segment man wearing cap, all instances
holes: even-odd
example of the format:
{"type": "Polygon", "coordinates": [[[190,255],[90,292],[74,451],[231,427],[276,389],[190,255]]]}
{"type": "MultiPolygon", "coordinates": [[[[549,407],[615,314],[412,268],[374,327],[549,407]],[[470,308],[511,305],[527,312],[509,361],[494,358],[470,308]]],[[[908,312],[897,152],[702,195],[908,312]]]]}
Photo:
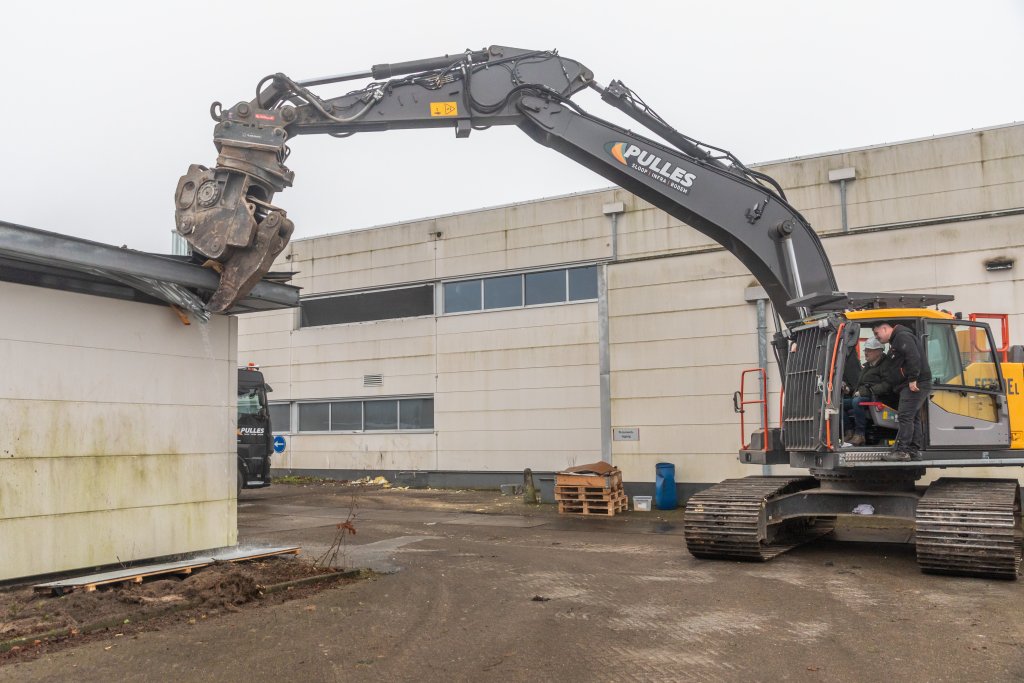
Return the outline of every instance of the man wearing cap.
{"type": "Polygon", "coordinates": [[[887,321],[880,321],[871,326],[875,335],[880,342],[890,344],[890,355],[897,373],[894,391],[899,394],[898,417],[899,427],[893,451],[885,454],[882,459],[892,462],[903,462],[921,458],[919,452],[923,445],[923,428],[921,410],[931,391],[932,376],[927,357],[917,336],[908,328],[900,324],[894,325],[887,321]]]}
{"type": "Polygon", "coordinates": [[[893,393],[893,386],[896,380],[896,372],[892,360],[884,354],[884,345],[874,336],[864,343],[865,362],[849,403],[849,413],[852,417],[855,431],[849,441],[852,446],[861,446],[865,444],[865,438],[867,422],[867,410],[861,406],[861,402],[868,402],[877,400],[887,404],[894,403],[898,400],[893,393]]]}

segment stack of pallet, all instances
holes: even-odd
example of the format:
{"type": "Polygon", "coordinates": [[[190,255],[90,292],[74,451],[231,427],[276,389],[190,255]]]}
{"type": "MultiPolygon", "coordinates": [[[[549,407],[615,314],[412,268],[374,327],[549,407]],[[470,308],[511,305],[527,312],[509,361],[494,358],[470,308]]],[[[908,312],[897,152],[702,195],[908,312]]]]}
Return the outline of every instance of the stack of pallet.
{"type": "Polygon", "coordinates": [[[628,507],[627,498],[623,490],[621,472],[618,468],[604,462],[578,466],[556,473],[555,488],[555,497],[559,507],[559,513],[612,516],[617,513],[626,511],[628,507]]]}

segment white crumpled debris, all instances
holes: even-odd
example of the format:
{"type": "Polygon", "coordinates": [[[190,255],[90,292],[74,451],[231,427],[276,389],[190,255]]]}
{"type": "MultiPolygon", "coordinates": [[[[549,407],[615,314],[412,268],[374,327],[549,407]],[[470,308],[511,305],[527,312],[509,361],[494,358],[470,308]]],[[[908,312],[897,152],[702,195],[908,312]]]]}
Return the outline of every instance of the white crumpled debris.
{"type": "Polygon", "coordinates": [[[875,510],[873,506],[869,504],[859,504],[853,509],[852,513],[859,515],[873,515],[875,510]]]}

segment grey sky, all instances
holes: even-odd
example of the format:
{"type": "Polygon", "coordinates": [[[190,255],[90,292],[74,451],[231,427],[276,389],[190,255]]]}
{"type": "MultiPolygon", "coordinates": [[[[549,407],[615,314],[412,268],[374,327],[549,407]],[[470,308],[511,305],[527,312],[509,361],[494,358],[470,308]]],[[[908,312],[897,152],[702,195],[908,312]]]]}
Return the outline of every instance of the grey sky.
{"type": "MultiPolygon", "coordinates": [[[[621,78],[680,131],[731,151],[748,163],[958,131],[1021,120],[1024,103],[1019,73],[1024,32],[1024,3],[1015,0],[802,2],[788,0],[727,2],[541,2],[433,3],[411,2],[222,2],[180,0],[168,3],[20,3],[6,7],[0,33],[0,66],[5,84],[2,102],[8,127],[5,162],[0,173],[0,219],[148,251],[168,251],[173,220],[172,190],[190,163],[214,164],[209,103],[251,100],[258,79],[279,70],[299,79],[498,44],[527,48],[552,48],[591,67],[600,83],[621,78]]],[[[392,131],[338,139],[308,136],[291,142],[295,186],[274,198],[290,214],[301,237],[608,186],[604,179],[532,141],[513,127],[476,132],[459,141],[450,130],[392,131]]],[[[590,92],[576,97],[590,112],[623,123],[590,92]]]]}

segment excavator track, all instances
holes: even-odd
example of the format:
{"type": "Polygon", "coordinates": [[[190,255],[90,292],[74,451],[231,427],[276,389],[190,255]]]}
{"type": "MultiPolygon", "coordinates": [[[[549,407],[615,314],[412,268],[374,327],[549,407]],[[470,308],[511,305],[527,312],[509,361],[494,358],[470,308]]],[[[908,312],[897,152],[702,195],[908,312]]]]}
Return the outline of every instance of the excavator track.
{"type": "Polygon", "coordinates": [[[1022,557],[1021,512],[1018,481],[1012,480],[949,479],[942,478],[930,485],[916,508],[916,549],[918,562],[923,572],[1016,580],[1018,576],[1022,557]]]}
{"type": "Polygon", "coordinates": [[[765,517],[765,502],[773,497],[815,487],[819,484],[814,477],[774,477],[755,476],[746,478],[726,480],[692,496],[686,506],[684,528],[687,550],[697,558],[767,561],[792,548],[831,532],[831,524],[820,523],[812,526],[806,520],[797,520],[770,527],[765,517]]]}

